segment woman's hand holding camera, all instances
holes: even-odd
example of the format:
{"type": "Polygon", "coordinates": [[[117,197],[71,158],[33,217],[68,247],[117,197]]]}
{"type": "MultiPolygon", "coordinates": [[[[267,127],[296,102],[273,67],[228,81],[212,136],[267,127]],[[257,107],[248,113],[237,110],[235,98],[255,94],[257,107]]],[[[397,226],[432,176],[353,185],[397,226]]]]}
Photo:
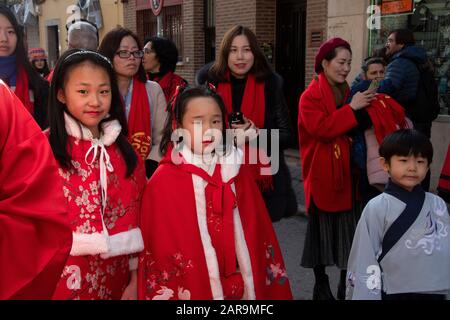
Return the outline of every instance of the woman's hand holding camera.
{"type": "Polygon", "coordinates": [[[368,106],[373,99],[375,99],[376,93],[371,92],[367,90],[363,92],[357,92],[353,97],[350,103],[350,107],[354,110],[359,110],[368,106]]]}

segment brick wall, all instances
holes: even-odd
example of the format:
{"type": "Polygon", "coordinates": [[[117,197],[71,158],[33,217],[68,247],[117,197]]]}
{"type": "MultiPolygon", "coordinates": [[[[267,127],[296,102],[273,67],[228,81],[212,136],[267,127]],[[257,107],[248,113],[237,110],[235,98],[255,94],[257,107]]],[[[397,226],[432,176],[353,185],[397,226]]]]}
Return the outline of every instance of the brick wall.
{"type": "Polygon", "coordinates": [[[190,84],[194,84],[195,73],[204,63],[204,32],[203,34],[204,19],[203,0],[184,0],[182,5],[183,21],[183,43],[184,49],[183,64],[177,67],[177,73],[187,80],[190,84]]]}
{"type": "Polygon", "coordinates": [[[124,23],[124,27],[129,29],[135,33],[137,33],[136,18],[136,0],[128,0],[128,2],[124,3],[123,4],[124,23]]]}
{"type": "Polygon", "coordinates": [[[311,31],[316,30],[322,30],[322,38],[324,41],[327,37],[327,20],[328,0],[307,0],[307,4],[306,33],[307,36],[305,66],[305,87],[309,84],[314,74],[314,59],[316,54],[319,47],[315,46],[311,47],[310,43],[311,37],[311,31]]]}
{"type": "Polygon", "coordinates": [[[260,44],[265,43],[269,43],[272,47],[272,53],[275,57],[275,50],[276,40],[275,42],[276,34],[276,0],[256,0],[256,33],[258,40],[260,44]]]}
{"type": "MultiPolygon", "coordinates": [[[[256,23],[256,6],[257,0],[216,0],[216,57],[220,46],[220,44],[225,33],[232,27],[237,24],[241,24],[249,28],[256,33],[257,26],[256,23]]],[[[263,0],[266,2],[269,0],[263,0]]],[[[262,2],[262,0],[257,1],[262,2]]]]}

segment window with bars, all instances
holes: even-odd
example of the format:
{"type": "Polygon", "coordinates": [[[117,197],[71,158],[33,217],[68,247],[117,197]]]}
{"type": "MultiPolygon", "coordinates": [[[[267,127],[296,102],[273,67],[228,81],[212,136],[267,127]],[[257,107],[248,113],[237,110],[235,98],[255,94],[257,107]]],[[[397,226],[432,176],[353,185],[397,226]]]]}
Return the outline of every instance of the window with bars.
{"type": "Polygon", "coordinates": [[[150,9],[137,11],[137,33],[141,41],[150,36],[158,36],[170,39],[176,44],[179,54],[178,61],[183,61],[183,35],[182,12],[182,5],[175,5],[163,7],[160,14],[156,17],[150,9]]]}

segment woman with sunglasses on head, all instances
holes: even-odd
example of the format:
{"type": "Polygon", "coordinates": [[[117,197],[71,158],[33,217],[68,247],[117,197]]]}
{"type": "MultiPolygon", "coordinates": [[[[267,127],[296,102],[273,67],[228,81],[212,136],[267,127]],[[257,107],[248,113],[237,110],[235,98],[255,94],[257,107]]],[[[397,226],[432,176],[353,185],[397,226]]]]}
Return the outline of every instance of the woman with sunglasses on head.
{"type": "Polygon", "coordinates": [[[141,157],[145,160],[147,177],[150,177],[155,170],[162,156],[159,152],[159,146],[166,117],[166,100],[163,92],[160,86],[156,82],[147,80],[142,63],[143,52],[142,47],[137,36],[131,30],[119,27],[112,30],[105,35],[99,47],[98,52],[111,60],[115,71],[118,85],[125,106],[128,126],[128,137],[131,143],[141,157]]]}

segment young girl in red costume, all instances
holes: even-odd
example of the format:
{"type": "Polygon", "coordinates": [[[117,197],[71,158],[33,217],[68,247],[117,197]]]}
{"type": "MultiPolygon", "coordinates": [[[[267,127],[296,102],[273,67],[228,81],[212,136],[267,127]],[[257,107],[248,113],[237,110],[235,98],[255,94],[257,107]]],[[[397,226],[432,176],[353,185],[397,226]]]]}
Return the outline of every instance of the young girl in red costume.
{"type": "Polygon", "coordinates": [[[186,88],[176,95],[170,107],[172,111],[166,124],[160,149],[165,156],[147,186],[143,197],[141,226],[146,247],[139,258],[138,293],[140,299],[181,299],[293,299],[279,246],[266,208],[248,166],[241,164],[243,155],[242,150],[224,144],[225,122],[225,107],[220,97],[207,87],[186,88]]]}
{"type": "Polygon", "coordinates": [[[54,154],[60,166],[59,173],[64,183],[63,190],[68,202],[70,222],[73,234],[73,245],[53,298],[60,299],[136,299],[137,257],[132,255],[143,250],[142,236],[138,225],[140,202],[145,182],[145,171],[143,165],[127,139],[127,129],[124,111],[116,82],[112,65],[108,59],[95,52],[75,49],[67,51],[57,63],[52,80],[49,112],[50,124],[49,139],[54,154]]]}

